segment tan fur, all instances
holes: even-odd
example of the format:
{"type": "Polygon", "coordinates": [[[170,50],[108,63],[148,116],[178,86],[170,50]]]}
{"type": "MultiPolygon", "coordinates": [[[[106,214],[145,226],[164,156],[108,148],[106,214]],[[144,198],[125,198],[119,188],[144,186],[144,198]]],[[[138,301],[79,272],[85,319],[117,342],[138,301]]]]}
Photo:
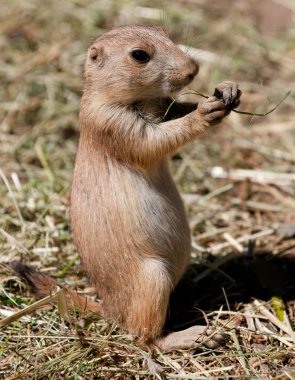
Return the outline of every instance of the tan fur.
{"type": "Polygon", "coordinates": [[[172,117],[164,119],[171,95],[186,86],[197,73],[198,67],[195,61],[180,50],[167,36],[165,32],[158,28],[138,26],[128,26],[110,30],[97,39],[88,51],[85,67],[85,86],[80,109],[80,138],[73,179],[71,198],[71,219],[73,235],[85,267],[102,301],[102,312],[104,317],[117,322],[130,333],[140,336],[144,342],[152,342],[161,335],[167,311],[170,294],[185,270],[190,256],[190,233],[182,201],[168,170],[167,156],[186,143],[190,141],[229,112],[222,101],[212,97],[198,106],[188,107],[190,111],[176,107],[172,117]],[[129,54],[134,48],[148,52],[152,59],[146,64],[137,63],[129,54]]]}

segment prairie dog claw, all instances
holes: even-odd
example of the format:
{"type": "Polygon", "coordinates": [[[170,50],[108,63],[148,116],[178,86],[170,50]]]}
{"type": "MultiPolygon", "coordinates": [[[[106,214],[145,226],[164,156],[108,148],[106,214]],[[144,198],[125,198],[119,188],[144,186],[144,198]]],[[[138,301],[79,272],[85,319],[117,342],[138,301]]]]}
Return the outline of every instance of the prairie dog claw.
{"type": "Polygon", "coordinates": [[[237,84],[233,82],[227,81],[225,81],[221,83],[215,88],[214,96],[218,99],[223,102],[228,109],[232,109],[238,106],[239,104],[239,99],[242,93],[239,89],[237,84]]]}

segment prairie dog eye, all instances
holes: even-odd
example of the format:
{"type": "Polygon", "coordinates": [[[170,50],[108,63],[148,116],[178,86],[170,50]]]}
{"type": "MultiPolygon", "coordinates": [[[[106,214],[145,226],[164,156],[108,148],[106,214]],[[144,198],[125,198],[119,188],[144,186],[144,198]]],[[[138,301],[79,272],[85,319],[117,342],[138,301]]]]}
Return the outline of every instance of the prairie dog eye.
{"type": "Polygon", "coordinates": [[[136,61],[143,64],[149,62],[150,58],[150,55],[146,52],[145,51],[140,49],[137,49],[131,52],[131,57],[136,61]]]}

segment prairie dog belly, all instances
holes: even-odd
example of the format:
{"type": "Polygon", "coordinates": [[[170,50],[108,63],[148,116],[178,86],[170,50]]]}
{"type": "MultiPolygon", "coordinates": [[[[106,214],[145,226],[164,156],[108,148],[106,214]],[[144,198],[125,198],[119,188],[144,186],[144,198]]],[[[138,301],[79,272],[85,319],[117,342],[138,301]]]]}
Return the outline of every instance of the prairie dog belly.
{"type": "Polygon", "coordinates": [[[73,190],[71,202],[71,213],[74,220],[73,227],[74,237],[83,258],[87,260],[89,255],[94,256],[98,263],[104,270],[108,267],[118,273],[128,271],[128,264],[132,260],[136,262],[141,259],[148,258],[158,259],[165,264],[173,284],[177,283],[186,267],[190,252],[190,234],[182,202],[179,194],[169,174],[166,164],[161,164],[154,172],[144,176],[127,167],[120,165],[111,165],[106,161],[99,160],[93,167],[89,167],[74,175],[74,179],[79,178],[80,185],[73,186],[73,190]],[[91,188],[87,186],[83,187],[85,181],[81,181],[81,174],[91,182],[91,188]]]}

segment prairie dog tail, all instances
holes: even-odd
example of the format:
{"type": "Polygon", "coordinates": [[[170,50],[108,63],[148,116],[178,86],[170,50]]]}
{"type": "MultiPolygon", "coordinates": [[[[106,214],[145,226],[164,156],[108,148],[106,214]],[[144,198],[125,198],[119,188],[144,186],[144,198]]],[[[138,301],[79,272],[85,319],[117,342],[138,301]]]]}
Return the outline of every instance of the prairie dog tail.
{"type": "Polygon", "coordinates": [[[52,277],[47,274],[38,271],[34,268],[17,261],[13,261],[10,265],[14,272],[23,280],[27,283],[34,294],[39,298],[43,298],[51,294],[58,285],[56,281],[52,277]]]}
{"type": "MultiPolygon", "coordinates": [[[[52,277],[47,274],[41,272],[32,267],[17,261],[15,261],[10,264],[15,273],[28,284],[32,291],[38,298],[42,298],[51,295],[55,289],[59,285],[52,277]]],[[[68,308],[81,313],[95,313],[101,315],[102,311],[101,305],[99,303],[89,300],[85,297],[80,295],[75,291],[67,287],[62,287],[65,291],[65,297],[68,308]]]]}

